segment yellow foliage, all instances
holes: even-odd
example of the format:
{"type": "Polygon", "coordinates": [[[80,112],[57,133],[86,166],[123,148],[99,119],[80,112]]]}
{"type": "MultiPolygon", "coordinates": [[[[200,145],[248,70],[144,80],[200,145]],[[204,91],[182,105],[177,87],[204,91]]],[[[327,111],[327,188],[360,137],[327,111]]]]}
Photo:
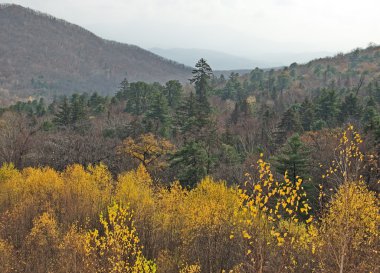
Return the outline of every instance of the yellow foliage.
{"type": "Polygon", "coordinates": [[[91,219],[95,219],[98,214],[110,203],[111,197],[112,182],[110,174],[106,167],[102,164],[94,166],[89,166],[87,170],[80,165],[76,164],[66,168],[64,172],[61,175],[64,182],[64,186],[61,194],[62,206],[61,216],[66,224],[71,224],[78,220],[81,225],[85,223],[87,218],[91,219]]]}
{"type": "Polygon", "coordinates": [[[311,250],[311,241],[308,230],[313,218],[309,217],[306,223],[299,223],[303,217],[308,216],[310,208],[307,201],[305,192],[302,187],[303,180],[298,178],[296,182],[292,182],[285,173],[283,181],[276,181],[270,169],[270,164],[259,158],[257,167],[260,178],[256,181],[249,173],[245,174],[248,180],[244,185],[253,185],[246,190],[240,190],[240,197],[242,206],[240,211],[236,212],[239,216],[239,226],[242,236],[247,242],[247,249],[246,254],[249,258],[251,266],[258,271],[262,271],[264,265],[270,257],[269,253],[273,247],[282,247],[284,252],[289,252],[288,256],[292,258],[290,263],[294,265],[296,262],[295,258],[290,256],[293,249],[298,249],[311,250]]]}
{"type": "Polygon", "coordinates": [[[0,184],[11,178],[16,176],[20,174],[19,173],[17,169],[16,170],[13,163],[4,163],[0,168],[0,184]]]}
{"type": "MultiPolygon", "coordinates": [[[[137,160],[146,167],[149,165],[157,162],[159,158],[165,156],[165,155],[174,151],[174,145],[165,139],[160,139],[155,136],[151,133],[140,135],[136,141],[130,137],[124,140],[122,145],[119,150],[124,153],[126,153],[137,160]]],[[[156,166],[158,168],[165,167],[166,163],[164,161],[160,161],[156,166]]]]}
{"type": "Polygon", "coordinates": [[[236,190],[232,188],[228,188],[223,181],[216,182],[210,177],[206,177],[199,183],[195,189],[189,192],[188,196],[185,200],[184,205],[186,216],[185,221],[185,225],[200,227],[204,227],[211,230],[217,229],[220,225],[233,219],[235,210],[237,209],[240,203],[236,190]]]}
{"type": "Polygon", "coordinates": [[[198,264],[188,265],[187,264],[182,268],[180,269],[179,273],[201,273],[201,268],[198,264]]]}
{"type": "Polygon", "coordinates": [[[33,227],[29,235],[25,238],[24,254],[26,258],[25,268],[25,272],[54,272],[57,264],[58,248],[59,244],[60,236],[57,223],[55,217],[51,214],[46,212],[34,219],[33,223],[34,223],[33,227]]]}
{"type": "Polygon", "coordinates": [[[144,257],[142,253],[142,247],[136,231],[132,217],[132,214],[127,206],[124,207],[115,203],[107,209],[107,218],[100,214],[100,222],[102,226],[102,230],[97,230],[89,231],[86,235],[86,241],[85,246],[86,254],[88,259],[86,264],[89,270],[93,272],[97,272],[112,273],[110,272],[145,273],[156,272],[156,265],[144,257]]]}
{"type": "Polygon", "coordinates": [[[17,259],[15,251],[13,246],[7,242],[3,240],[0,239],[0,272],[5,273],[17,272],[17,267],[16,267],[19,262],[17,259]]]}
{"type": "Polygon", "coordinates": [[[143,165],[140,165],[136,171],[133,170],[123,174],[118,177],[117,185],[116,190],[116,199],[126,204],[130,204],[134,210],[138,210],[139,207],[144,206],[151,206],[154,204],[153,197],[152,180],[146,169],[143,165]]]}
{"type": "Polygon", "coordinates": [[[185,253],[188,258],[187,262],[191,264],[200,263],[204,272],[220,272],[225,264],[224,257],[232,256],[233,243],[229,238],[234,228],[233,224],[235,221],[235,211],[240,207],[240,201],[237,189],[227,187],[224,181],[215,182],[211,177],[205,177],[197,186],[197,187],[189,192],[184,200],[182,212],[183,218],[183,228],[181,232],[181,240],[186,249],[185,253]]]}
{"type": "Polygon", "coordinates": [[[378,250],[379,242],[379,237],[380,211],[379,202],[374,193],[370,192],[362,182],[346,182],[339,187],[331,202],[328,207],[328,210],[322,219],[321,233],[322,251],[321,251],[323,267],[331,271],[336,271],[345,272],[351,270],[365,272],[360,270],[361,266],[367,266],[366,272],[373,270],[376,263],[375,254],[378,250]]]}
{"type": "MultiPolygon", "coordinates": [[[[25,272],[155,272],[157,267],[151,260],[156,259],[159,272],[171,273],[182,272],[310,272],[314,270],[321,272],[375,272],[379,259],[379,198],[368,190],[363,182],[341,182],[320,222],[316,221],[304,191],[302,178],[292,182],[286,174],[279,180],[272,174],[270,165],[261,158],[257,162],[258,177],[254,178],[247,172],[245,188],[228,187],[225,182],[206,177],[192,190],[185,189],[176,181],[169,187],[161,187],[154,182],[143,163],[135,170],[119,175],[115,182],[105,165],[91,165],[86,168],[80,165],[69,166],[62,173],[49,168],[28,168],[18,171],[11,164],[0,167],[0,239],[0,256],[0,272],[25,272]],[[112,200],[118,202],[108,207],[112,200]],[[100,213],[100,225],[98,219],[100,213]]],[[[352,158],[347,161],[334,160],[326,177],[335,178],[337,172],[349,180],[357,166],[351,162],[360,162],[361,155],[358,146],[362,141],[350,126],[341,143],[341,147],[352,147],[342,153],[341,159],[352,158]],[[341,173],[345,164],[349,167],[341,173]]],[[[321,199],[326,196],[321,184],[321,199]]]]}
{"type": "Polygon", "coordinates": [[[339,145],[335,149],[335,159],[331,163],[329,167],[326,171],[322,178],[331,180],[334,184],[329,187],[337,188],[340,184],[351,181],[358,181],[360,177],[359,172],[361,161],[362,163],[364,159],[364,155],[361,151],[360,146],[363,142],[363,141],[359,133],[355,131],[354,127],[350,123],[347,127],[337,138],[339,138],[339,145]]]}
{"type": "Polygon", "coordinates": [[[155,224],[157,236],[161,238],[160,247],[170,248],[174,245],[178,245],[180,242],[180,235],[184,225],[183,217],[184,213],[184,206],[183,204],[188,192],[187,190],[181,187],[180,183],[176,180],[170,188],[161,188],[157,194],[158,196],[157,204],[157,209],[155,215],[155,224]]]}
{"type": "Polygon", "coordinates": [[[116,200],[120,202],[125,205],[128,205],[136,212],[137,222],[141,216],[141,218],[152,217],[152,210],[154,210],[155,200],[154,202],[152,180],[145,167],[141,163],[136,171],[133,170],[123,174],[118,177],[116,190],[115,195],[116,200]]]}
{"type": "Polygon", "coordinates": [[[77,227],[76,225],[72,225],[64,235],[60,242],[59,247],[59,252],[57,272],[61,273],[72,272],[84,272],[85,268],[86,254],[85,248],[86,236],[85,232],[77,227]]]}

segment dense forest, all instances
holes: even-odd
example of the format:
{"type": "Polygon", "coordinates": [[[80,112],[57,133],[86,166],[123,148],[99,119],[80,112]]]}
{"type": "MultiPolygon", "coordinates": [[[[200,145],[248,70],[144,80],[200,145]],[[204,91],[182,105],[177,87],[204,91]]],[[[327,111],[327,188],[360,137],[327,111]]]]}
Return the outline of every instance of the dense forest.
{"type": "Polygon", "coordinates": [[[203,58],[195,65],[189,85],[183,86],[179,81],[171,80],[164,84],[122,81],[115,96],[102,96],[96,93],[84,93],[58,97],[50,102],[43,98],[14,104],[1,110],[0,125],[0,224],[0,272],[379,272],[379,261],[380,104],[380,47],[371,46],[365,50],[357,49],[346,55],[340,54],[332,59],[316,60],[304,65],[295,64],[276,70],[262,70],[257,68],[247,75],[214,76],[211,68],[203,58]]]}

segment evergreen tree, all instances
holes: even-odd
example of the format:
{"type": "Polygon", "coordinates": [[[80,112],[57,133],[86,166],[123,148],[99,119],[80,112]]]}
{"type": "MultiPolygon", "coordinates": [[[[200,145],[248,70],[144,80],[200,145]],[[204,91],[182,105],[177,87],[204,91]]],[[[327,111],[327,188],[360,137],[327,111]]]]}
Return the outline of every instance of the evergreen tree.
{"type": "Polygon", "coordinates": [[[300,117],[302,126],[304,131],[308,131],[312,130],[312,126],[315,121],[315,112],[314,105],[310,102],[308,98],[307,97],[301,105],[300,112],[300,117]]]}
{"type": "Polygon", "coordinates": [[[71,123],[73,124],[84,119],[85,119],[86,115],[85,102],[85,96],[81,95],[81,96],[77,94],[73,94],[71,98],[71,123]]]}
{"type": "Polygon", "coordinates": [[[177,109],[176,111],[175,120],[175,130],[182,134],[190,133],[194,131],[197,131],[197,125],[196,127],[197,122],[196,113],[197,110],[195,97],[192,91],[189,96],[185,99],[177,109]]]}
{"type": "Polygon", "coordinates": [[[216,133],[216,125],[211,119],[211,108],[208,99],[208,95],[211,89],[209,82],[212,74],[212,70],[204,59],[200,59],[193,71],[193,78],[189,81],[195,84],[196,95],[191,94],[177,110],[176,121],[176,126],[180,131],[184,139],[184,144],[173,157],[171,161],[173,166],[180,170],[179,175],[180,180],[192,184],[197,182],[205,175],[209,173],[214,158],[217,152],[218,135],[216,133]]]}
{"type": "Polygon", "coordinates": [[[378,123],[380,120],[380,115],[376,107],[376,103],[373,97],[370,97],[367,102],[364,108],[362,120],[364,127],[365,131],[368,132],[374,130],[378,127],[378,123]]]}
{"type": "Polygon", "coordinates": [[[260,122],[260,144],[267,149],[270,149],[272,142],[272,135],[271,137],[272,129],[271,124],[272,124],[275,117],[275,113],[274,110],[269,107],[264,103],[260,107],[258,114],[261,117],[260,122]]]}
{"type": "Polygon", "coordinates": [[[237,123],[239,120],[240,116],[240,112],[238,103],[235,103],[235,106],[233,112],[232,111],[230,120],[235,124],[237,124],[237,123]]]}
{"type": "Polygon", "coordinates": [[[276,170],[279,174],[284,174],[287,170],[289,178],[292,180],[290,181],[296,182],[298,176],[304,179],[308,178],[309,171],[310,152],[308,148],[301,142],[299,134],[295,134],[291,136],[279,152],[279,154],[273,158],[274,165],[276,170]]]}
{"type": "Polygon", "coordinates": [[[171,167],[175,169],[177,173],[179,180],[185,185],[191,188],[195,186],[197,182],[198,182],[208,174],[209,172],[212,161],[207,151],[203,146],[203,145],[196,141],[190,141],[181,147],[173,156],[171,160],[171,167]]]}
{"type": "Polygon", "coordinates": [[[199,120],[199,124],[203,126],[208,123],[209,114],[211,113],[211,109],[210,105],[208,101],[208,95],[211,91],[210,83],[209,82],[212,75],[212,69],[202,57],[195,66],[196,68],[192,71],[193,77],[190,81],[190,83],[194,83],[195,86],[197,106],[197,117],[199,120]]]}
{"type": "Polygon", "coordinates": [[[275,143],[277,146],[281,146],[286,140],[288,136],[294,134],[292,133],[297,133],[302,132],[302,127],[299,115],[296,109],[297,108],[293,106],[288,109],[288,110],[284,112],[278,125],[275,134],[275,143]]]}
{"type": "Polygon", "coordinates": [[[121,82],[119,91],[117,92],[115,96],[116,100],[120,101],[121,100],[126,100],[128,95],[129,85],[129,81],[128,83],[127,79],[125,79],[121,82]]]}
{"type": "Polygon", "coordinates": [[[58,107],[58,112],[56,113],[54,118],[53,121],[56,125],[64,126],[68,126],[71,122],[71,109],[68,100],[66,96],[64,96],[62,102],[58,107]]]}
{"type": "Polygon", "coordinates": [[[237,73],[232,72],[230,75],[229,79],[227,82],[225,87],[223,91],[222,99],[227,100],[225,99],[230,99],[235,100],[237,96],[237,95],[240,91],[241,87],[242,88],[240,83],[238,79],[239,74],[237,73]]]}
{"type": "Polygon", "coordinates": [[[251,71],[250,75],[251,87],[254,90],[263,89],[264,72],[263,70],[256,67],[255,69],[251,71]]]}
{"type": "Polygon", "coordinates": [[[156,93],[153,99],[152,98],[152,103],[144,118],[144,122],[148,124],[148,130],[152,132],[157,135],[158,134],[165,137],[168,137],[169,133],[170,119],[168,103],[166,97],[161,93],[156,93]]]}
{"type": "Polygon", "coordinates": [[[46,108],[45,103],[43,98],[40,98],[40,99],[36,107],[36,114],[39,118],[40,117],[46,114],[46,108]]]}
{"type": "Polygon", "coordinates": [[[360,114],[362,111],[361,107],[358,100],[357,96],[355,95],[351,92],[349,95],[345,96],[344,100],[340,106],[339,121],[342,123],[350,119],[356,119],[356,120],[360,118],[360,114]]]}
{"type": "Polygon", "coordinates": [[[219,78],[218,83],[223,85],[227,82],[226,81],[224,74],[221,74],[219,78]]]}
{"type": "Polygon", "coordinates": [[[277,86],[278,88],[281,92],[282,93],[284,89],[288,88],[290,84],[290,77],[286,69],[284,69],[284,70],[277,78],[277,86]]]}
{"type": "Polygon", "coordinates": [[[97,94],[99,93],[95,92],[90,96],[88,103],[88,105],[93,113],[97,114],[105,112],[106,108],[107,97],[103,97],[97,94]]]}
{"type": "Polygon", "coordinates": [[[135,115],[140,115],[144,113],[148,109],[149,105],[149,99],[152,92],[152,86],[147,83],[143,82],[139,81],[141,82],[132,83],[124,90],[123,91],[123,97],[125,97],[127,101],[126,107],[126,111],[131,113],[135,115]]]}
{"type": "Polygon", "coordinates": [[[374,85],[373,86],[373,92],[372,92],[375,99],[378,105],[379,103],[380,105],[380,81],[375,81],[374,85]]]}
{"type": "Polygon", "coordinates": [[[182,96],[182,86],[179,81],[175,80],[169,80],[165,85],[164,92],[169,106],[173,109],[177,108],[181,100],[182,96]]]}
{"type": "Polygon", "coordinates": [[[336,120],[339,110],[339,104],[338,97],[334,89],[329,90],[325,89],[323,89],[320,94],[317,100],[316,106],[316,110],[317,118],[318,118],[326,122],[329,126],[333,126],[336,124],[336,120]]]}
{"type": "Polygon", "coordinates": [[[193,76],[191,80],[190,78],[190,83],[194,83],[197,97],[197,100],[201,101],[206,100],[210,89],[209,81],[213,73],[211,68],[207,63],[205,59],[202,58],[196,63],[195,68],[192,72],[193,76]]]}

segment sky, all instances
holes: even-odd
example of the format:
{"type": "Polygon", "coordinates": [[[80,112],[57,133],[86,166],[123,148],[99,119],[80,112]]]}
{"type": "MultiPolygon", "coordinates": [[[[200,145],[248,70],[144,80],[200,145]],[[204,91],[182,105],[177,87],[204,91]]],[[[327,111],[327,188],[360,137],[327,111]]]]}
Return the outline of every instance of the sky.
{"type": "Polygon", "coordinates": [[[0,3],[13,3],[32,8],[79,25],[93,32],[100,37],[121,42],[138,45],[144,48],[195,48],[215,50],[249,58],[254,58],[261,54],[301,53],[316,52],[329,52],[333,53],[346,52],[358,47],[367,47],[370,42],[380,45],[380,23],[379,18],[380,0],[232,0],[86,0],[34,0],[4,1],[0,0],[0,3]]]}

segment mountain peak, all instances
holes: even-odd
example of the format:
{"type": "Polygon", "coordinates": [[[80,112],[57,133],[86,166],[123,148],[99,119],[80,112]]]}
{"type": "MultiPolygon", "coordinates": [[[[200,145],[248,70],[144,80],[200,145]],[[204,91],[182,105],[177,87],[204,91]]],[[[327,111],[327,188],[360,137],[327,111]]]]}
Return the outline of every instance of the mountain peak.
{"type": "Polygon", "coordinates": [[[128,81],[165,82],[174,78],[185,83],[191,73],[191,69],[181,64],[163,58],[153,53],[134,45],[125,44],[106,40],[79,26],[40,12],[14,4],[0,4],[0,91],[11,93],[17,96],[30,95],[38,93],[53,93],[58,94],[76,92],[88,92],[97,91],[104,94],[115,93],[121,81],[126,77],[128,81]]]}

